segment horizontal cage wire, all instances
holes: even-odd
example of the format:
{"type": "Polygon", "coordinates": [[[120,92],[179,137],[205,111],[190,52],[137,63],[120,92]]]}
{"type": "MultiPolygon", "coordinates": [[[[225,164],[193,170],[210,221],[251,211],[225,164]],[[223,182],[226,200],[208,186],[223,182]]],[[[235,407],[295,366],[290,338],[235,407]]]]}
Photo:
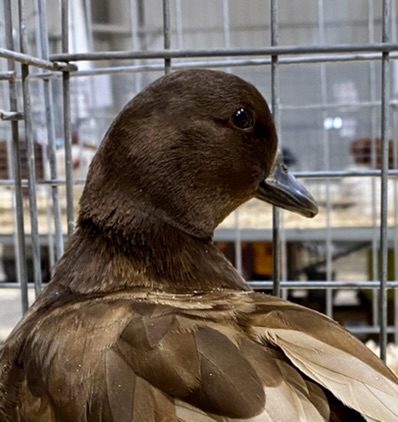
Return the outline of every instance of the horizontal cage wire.
{"type": "Polygon", "coordinates": [[[272,109],[285,162],[310,190],[320,206],[319,216],[311,220],[251,200],[225,219],[215,233],[215,242],[255,289],[276,294],[326,313],[340,322],[364,341],[376,340],[384,357],[388,341],[398,342],[398,204],[398,162],[397,135],[398,86],[397,1],[329,0],[303,0],[299,2],[218,0],[185,1],[181,0],[38,0],[34,2],[0,0],[0,114],[0,342],[4,339],[18,320],[49,280],[55,263],[63,254],[65,242],[73,231],[82,189],[90,162],[108,126],[124,104],[147,85],[165,73],[176,70],[207,67],[233,73],[253,83],[267,99],[272,109]]]}

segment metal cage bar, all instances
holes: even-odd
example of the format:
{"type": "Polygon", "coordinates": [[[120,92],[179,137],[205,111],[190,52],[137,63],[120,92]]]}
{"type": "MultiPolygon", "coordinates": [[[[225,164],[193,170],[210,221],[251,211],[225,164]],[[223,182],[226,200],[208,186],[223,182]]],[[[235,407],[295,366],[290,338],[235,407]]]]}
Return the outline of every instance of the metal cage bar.
{"type": "MultiPolygon", "coordinates": [[[[382,83],[381,126],[382,152],[381,185],[381,220],[380,235],[381,261],[379,305],[380,335],[380,358],[386,361],[387,335],[386,329],[387,325],[387,294],[386,285],[388,277],[388,253],[387,232],[388,228],[387,215],[387,207],[388,203],[387,190],[387,178],[389,151],[388,149],[389,131],[389,111],[388,104],[390,93],[390,61],[388,52],[383,52],[382,63],[382,83]]],[[[382,41],[386,43],[390,41],[390,19],[391,0],[383,0],[382,41]]]]}
{"type": "MultiPolygon", "coordinates": [[[[273,207],[273,215],[272,213],[273,226],[273,294],[277,296],[281,296],[281,263],[282,257],[281,253],[280,220],[280,211],[277,207],[273,207]]],[[[279,87],[278,60],[278,55],[271,55],[271,100],[273,117],[277,130],[279,125],[279,95],[278,91],[279,87]]],[[[278,46],[278,0],[271,0],[270,4],[271,26],[271,46],[278,46]]]]}
{"type": "MultiPolygon", "coordinates": [[[[36,181],[35,156],[33,141],[32,119],[31,100],[29,73],[30,72],[28,64],[23,63],[21,67],[22,90],[25,130],[24,136],[26,144],[28,171],[29,176],[28,183],[31,232],[33,256],[33,264],[34,280],[36,297],[40,294],[42,281],[40,249],[40,242],[38,229],[37,210],[36,181]]],[[[19,24],[20,46],[22,54],[26,54],[27,50],[27,42],[25,8],[25,4],[24,0],[19,0],[18,4],[19,16],[19,24]]]]}
{"type": "MultiPolygon", "coordinates": [[[[15,243],[15,247],[17,274],[17,279],[21,287],[21,303],[23,313],[27,310],[29,305],[28,300],[27,273],[26,264],[26,255],[24,231],[23,196],[22,192],[21,173],[19,142],[19,129],[17,120],[11,121],[12,144],[12,168],[13,184],[15,191],[15,218],[16,224],[15,243]]],[[[12,25],[13,19],[11,5],[11,0],[5,0],[4,9],[5,28],[7,48],[13,51],[14,47],[14,42],[12,32],[12,25]]],[[[9,98],[10,110],[13,112],[18,112],[17,91],[14,77],[9,80],[9,98]]],[[[8,69],[15,74],[16,68],[15,63],[12,59],[8,59],[8,69]]]]}

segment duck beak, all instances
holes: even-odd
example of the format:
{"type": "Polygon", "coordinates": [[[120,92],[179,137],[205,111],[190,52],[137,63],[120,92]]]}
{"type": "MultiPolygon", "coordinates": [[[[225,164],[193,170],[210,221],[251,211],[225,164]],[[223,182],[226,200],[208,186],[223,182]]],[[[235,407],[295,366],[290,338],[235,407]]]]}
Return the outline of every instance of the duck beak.
{"type": "Polygon", "coordinates": [[[270,174],[265,180],[261,182],[256,192],[256,198],[274,205],[281,208],[312,218],[318,213],[318,207],[315,201],[311,195],[307,190],[293,175],[289,174],[287,168],[282,159],[281,155],[278,155],[273,168],[270,174]]]}

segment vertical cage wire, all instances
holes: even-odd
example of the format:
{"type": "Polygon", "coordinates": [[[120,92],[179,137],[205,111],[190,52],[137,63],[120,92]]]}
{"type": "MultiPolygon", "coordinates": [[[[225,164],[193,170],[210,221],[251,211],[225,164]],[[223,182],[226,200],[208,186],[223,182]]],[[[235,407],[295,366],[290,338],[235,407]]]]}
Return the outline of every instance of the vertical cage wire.
{"type": "Polygon", "coordinates": [[[183,49],[184,47],[183,26],[183,20],[182,16],[183,16],[182,6],[183,0],[176,0],[176,18],[177,38],[177,45],[179,49],[183,49]]]}
{"type": "MultiPolygon", "coordinates": [[[[394,266],[394,279],[398,279],[398,186],[394,186],[393,196],[390,200],[392,199],[394,204],[394,228],[393,226],[394,236],[393,246],[394,254],[393,260],[394,266]]],[[[394,343],[397,344],[398,342],[398,292],[395,288],[393,297],[394,299],[394,318],[393,322],[394,330],[394,343]]],[[[391,36],[392,40],[397,41],[397,29],[394,23],[397,19],[397,7],[396,2],[391,2],[391,36]]],[[[394,167],[398,167],[398,148],[394,148],[393,157],[394,167]]],[[[392,126],[395,130],[397,127],[397,118],[396,113],[392,113],[392,126]]],[[[397,141],[395,139],[395,146],[397,145],[397,141]]]]}
{"type": "MultiPolygon", "coordinates": [[[[71,101],[70,72],[62,72],[63,114],[64,145],[65,153],[65,166],[66,188],[66,200],[67,208],[66,212],[67,222],[67,233],[68,237],[71,236],[74,230],[74,209],[73,180],[72,168],[71,133],[71,101]]],[[[63,53],[69,53],[69,9],[70,7],[69,0],[61,0],[61,47],[63,53]]]]}
{"type": "MultiPolygon", "coordinates": [[[[281,226],[280,215],[280,211],[277,207],[273,207],[273,286],[273,294],[276,296],[281,296],[281,245],[280,230],[281,226]]],[[[273,116],[277,131],[279,128],[279,91],[278,56],[274,54],[271,58],[271,104],[273,116]]],[[[271,26],[271,46],[278,46],[278,0],[271,0],[270,4],[271,26]]]]}
{"type": "MultiPolygon", "coordinates": [[[[164,49],[167,50],[171,48],[171,33],[170,10],[170,4],[169,0],[163,0],[163,31],[164,49]]],[[[164,62],[165,68],[165,74],[167,75],[171,70],[171,59],[169,58],[165,58],[164,62]]]]}
{"type": "MultiPolygon", "coordinates": [[[[326,266],[326,276],[327,280],[332,280],[332,250],[333,246],[331,236],[331,204],[330,181],[326,179],[325,190],[326,197],[325,236],[326,266]]],[[[325,45],[325,31],[324,0],[318,0],[318,25],[319,41],[320,45],[325,45]]],[[[322,63],[320,66],[321,80],[321,101],[323,105],[328,103],[327,85],[328,83],[326,64],[322,63]]],[[[330,170],[330,166],[329,159],[330,155],[329,146],[330,141],[329,136],[329,132],[324,130],[322,142],[324,149],[323,163],[325,170],[330,170]]],[[[329,289],[326,292],[326,308],[325,313],[332,318],[333,314],[333,290],[329,289]]],[[[322,118],[324,122],[327,117],[327,111],[324,107],[322,110],[322,118]]]]}
{"type": "MultiPolygon", "coordinates": [[[[26,265],[26,251],[24,231],[24,223],[23,202],[20,152],[19,145],[19,128],[17,120],[11,121],[11,129],[12,139],[11,143],[12,157],[12,176],[14,181],[15,203],[15,222],[16,220],[15,249],[17,276],[17,280],[21,287],[21,298],[22,312],[26,312],[29,306],[28,295],[27,270],[26,265]]],[[[4,15],[6,46],[9,50],[15,50],[13,35],[13,29],[12,24],[13,20],[11,4],[11,0],[5,0],[4,5],[4,15]]],[[[8,82],[9,90],[9,99],[10,111],[14,112],[18,112],[17,90],[15,81],[12,77],[8,82]]],[[[12,60],[8,60],[8,70],[14,73],[16,72],[16,63],[12,60]]]]}
{"type": "MultiPolygon", "coordinates": [[[[42,283],[40,244],[38,228],[37,205],[37,195],[36,193],[37,185],[35,159],[35,154],[33,142],[33,136],[30,81],[29,78],[30,70],[28,64],[23,63],[21,66],[22,92],[24,117],[24,134],[26,145],[29,179],[28,179],[30,219],[33,260],[34,284],[36,297],[40,294],[42,283]]],[[[20,48],[22,53],[28,53],[28,43],[26,30],[25,4],[24,0],[18,0],[19,22],[19,36],[20,48]]]]}
{"type": "MultiPolygon", "coordinates": [[[[387,208],[388,204],[387,187],[389,163],[389,151],[388,147],[389,137],[389,109],[390,87],[390,61],[388,52],[382,52],[382,82],[381,115],[382,162],[381,175],[381,226],[380,230],[381,256],[380,291],[379,318],[381,323],[380,332],[380,355],[381,359],[386,360],[387,337],[387,291],[388,269],[388,210],[387,208]]],[[[383,0],[382,42],[387,44],[390,40],[390,18],[391,0],[383,0]]]]}
{"type": "MultiPolygon", "coordinates": [[[[137,0],[130,0],[131,27],[132,48],[137,51],[140,50],[139,32],[138,9],[138,5],[137,0]]],[[[136,73],[135,76],[135,91],[138,92],[142,89],[142,79],[140,73],[136,73]]],[[[137,59],[134,64],[140,64],[141,62],[137,59]]]]}
{"type": "MultiPolygon", "coordinates": [[[[48,79],[43,79],[43,83],[45,106],[45,113],[47,125],[47,137],[48,141],[47,152],[50,171],[50,180],[57,180],[56,155],[56,146],[53,101],[53,97],[51,87],[51,81],[48,79]]],[[[63,255],[64,249],[62,227],[62,219],[59,192],[57,184],[51,186],[52,209],[55,231],[55,255],[54,260],[57,261],[63,255]]],[[[44,0],[38,0],[38,24],[40,39],[41,58],[48,60],[49,56],[47,17],[46,5],[44,0]]],[[[51,237],[51,230],[49,230],[49,236],[51,237]]]]}
{"type": "MultiPolygon", "coordinates": [[[[394,186],[393,196],[394,208],[394,225],[393,229],[394,235],[393,247],[394,253],[393,261],[394,263],[394,279],[398,280],[398,186],[394,186]]],[[[398,293],[397,289],[394,289],[394,319],[393,323],[394,327],[394,343],[397,344],[398,342],[398,293]]],[[[398,159],[398,152],[396,147],[394,153],[394,162],[396,166],[398,159]]],[[[396,128],[397,126],[397,117],[394,113],[392,117],[394,122],[393,127],[396,128]]],[[[394,6],[393,10],[394,10],[393,16],[396,16],[396,11],[394,6]]],[[[392,38],[396,40],[396,37],[392,38]]],[[[395,3],[392,4],[395,5],[395,3]]]]}
{"type": "MultiPolygon", "coordinates": [[[[379,232],[377,228],[377,216],[376,201],[372,201],[372,246],[371,250],[372,268],[372,279],[375,280],[378,278],[378,261],[379,239],[379,232]]],[[[368,39],[370,43],[374,43],[375,39],[374,21],[375,17],[374,10],[374,3],[372,0],[368,0],[368,39]]],[[[370,100],[375,103],[376,100],[376,71],[374,62],[369,62],[369,78],[370,100]]],[[[373,289],[372,293],[372,322],[374,327],[377,327],[379,323],[378,305],[379,301],[378,296],[378,289],[373,289]]],[[[377,137],[377,123],[376,108],[371,108],[371,138],[374,139],[377,137]]],[[[373,177],[371,184],[371,192],[372,198],[376,198],[376,181],[373,177]]],[[[376,166],[375,155],[373,152],[372,157],[372,165],[376,166]]],[[[374,143],[372,143],[372,147],[374,148],[374,143]]]]}

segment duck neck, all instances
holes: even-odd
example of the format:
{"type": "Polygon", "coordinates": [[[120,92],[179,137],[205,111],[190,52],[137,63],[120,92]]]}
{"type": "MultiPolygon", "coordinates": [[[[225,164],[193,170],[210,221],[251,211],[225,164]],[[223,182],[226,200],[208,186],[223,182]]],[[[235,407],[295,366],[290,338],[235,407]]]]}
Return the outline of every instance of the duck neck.
{"type": "Polygon", "coordinates": [[[250,290],[246,283],[213,243],[211,237],[205,238],[194,237],[156,218],[135,215],[129,217],[129,224],[119,224],[120,230],[115,229],[115,225],[97,224],[91,219],[79,219],[77,230],[70,240],[64,256],[57,266],[53,280],[75,293],[104,293],[129,289],[148,289],[173,293],[182,293],[196,291],[208,291],[216,289],[250,290]]]}

